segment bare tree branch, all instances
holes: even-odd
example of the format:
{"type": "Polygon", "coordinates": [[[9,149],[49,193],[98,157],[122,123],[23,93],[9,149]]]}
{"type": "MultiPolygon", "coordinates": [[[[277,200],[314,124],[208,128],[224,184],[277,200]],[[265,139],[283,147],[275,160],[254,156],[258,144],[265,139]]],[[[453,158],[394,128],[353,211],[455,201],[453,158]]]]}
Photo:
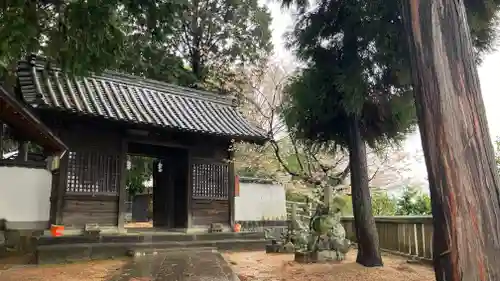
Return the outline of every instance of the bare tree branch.
{"type": "MultiPolygon", "coordinates": [[[[344,182],[348,179],[350,172],[347,154],[344,150],[333,144],[317,143],[296,139],[294,133],[290,132],[280,115],[280,107],[283,100],[283,92],[289,76],[293,72],[278,64],[271,64],[267,70],[266,75],[249,73],[247,80],[248,84],[242,98],[243,104],[242,109],[247,111],[247,116],[266,131],[270,140],[268,145],[261,149],[256,149],[255,159],[261,157],[268,148],[276,167],[276,173],[287,178],[291,178],[294,186],[305,187],[315,186],[319,188],[327,186],[333,186],[335,190],[342,190],[346,188],[344,182]]],[[[388,159],[405,155],[400,155],[394,151],[387,145],[368,150],[370,176],[369,181],[379,185],[386,175],[400,172],[404,161],[388,159]]],[[[260,162],[256,160],[245,163],[258,163],[260,162]]],[[[394,181],[393,177],[390,181],[394,181]]]]}
{"type": "Polygon", "coordinates": [[[280,117],[279,110],[283,98],[283,91],[288,79],[291,70],[287,71],[279,65],[271,65],[267,72],[269,75],[257,77],[257,79],[248,79],[249,87],[248,93],[243,98],[249,111],[249,117],[258,123],[261,128],[265,129],[270,140],[270,144],[275,158],[286,174],[306,184],[321,187],[334,183],[340,183],[345,180],[349,173],[349,165],[343,168],[339,168],[345,164],[345,155],[340,151],[323,149],[322,146],[309,142],[298,141],[293,134],[290,134],[284,122],[280,117]],[[288,161],[291,159],[295,159],[293,166],[288,161]],[[324,163],[324,159],[328,159],[328,164],[324,163]],[[285,149],[280,148],[283,145],[285,149]]]}

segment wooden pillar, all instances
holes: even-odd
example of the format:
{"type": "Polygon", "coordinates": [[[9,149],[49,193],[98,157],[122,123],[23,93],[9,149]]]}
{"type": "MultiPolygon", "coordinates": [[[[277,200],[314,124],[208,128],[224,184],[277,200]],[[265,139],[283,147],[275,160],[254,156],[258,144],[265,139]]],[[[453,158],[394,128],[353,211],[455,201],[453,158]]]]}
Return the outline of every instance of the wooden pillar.
{"type": "MultiPolygon", "coordinates": [[[[58,181],[55,185],[54,198],[53,203],[55,205],[54,209],[54,216],[51,223],[54,223],[58,225],[64,225],[64,219],[63,214],[65,199],[66,190],[67,186],[68,174],[69,159],[71,152],[70,148],[59,160],[59,172],[51,179],[54,181],[58,181]]],[[[64,128],[63,123],[58,120],[53,120],[48,124],[51,124],[51,128],[56,135],[58,137],[67,142],[67,135],[63,133],[65,131],[61,128],[64,128]]]]}
{"type": "Polygon", "coordinates": [[[1,121],[0,123],[0,159],[3,159],[4,143],[4,125],[1,121]]]}
{"type": "Polygon", "coordinates": [[[297,219],[297,203],[293,202],[291,205],[290,222],[291,229],[292,231],[298,228],[298,225],[296,225],[297,219]]]}
{"type": "Polygon", "coordinates": [[[230,144],[229,155],[229,187],[228,191],[229,207],[229,226],[233,229],[234,229],[235,219],[235,179],[236,175],[235,173],[234,158],[233,143],[230,144]]]}
{"type": "Polygon", "coordinates": [[[29,142],[21,139],[19,140],[18,153],[16,160],[26,162],[28,159],[28,146],[29,142]]]}
{"type": "Polygon", "coordinates": [[[324,202],[323,202],[325,207],[330,207],[330,203],[332,195],[332,187],[330,186],[325,186],[324,189],[324,202]]]}
{"type": "Polygon", "coordinates": [[[125,224],[126,206],[127,194],[126,187],[127,163],[127,159],[128,143],[124,140],[122,143],[120,157],[120,183],[118,189],[118,219],[117,224],[119,232],[125,232],[125,224]]]}
{"type": "Polygon", "coordinates": [[[53,179],[54,180],[58,179],[59,183],[57,187],[56,200],[55,199],[56,209],[55,211],[56,215],[55,223],[59,225],[63,225],[64,223],[63,212],[65,196],[67,184],[68,172],[69,158],[70,152],[64,154],[64,155],[60,160],[60,165],[59,176],[53,179]]]}
{"type": "Polygon", "coordinates": [[[58,197],[60,186],[60,170],[58,169],[53,171],[52,172],[52,181],[51,190],[50,201],[49,222],[49,226],[50,228],[50,224],[57,224],[57,215],[58,197]]]}
{"type": "Polygon", "coordinates": [[[187,196],[186,200],[187,200],[186,204],[187,212],[187,219],[186,226],[189,230],[192,226],[192,195],[193,191],[192,172],[192,157],[191,150],[188,150],[187,169],[187,178],[188,176],[187,184],[186,189],[187,187],[187,196]]]}

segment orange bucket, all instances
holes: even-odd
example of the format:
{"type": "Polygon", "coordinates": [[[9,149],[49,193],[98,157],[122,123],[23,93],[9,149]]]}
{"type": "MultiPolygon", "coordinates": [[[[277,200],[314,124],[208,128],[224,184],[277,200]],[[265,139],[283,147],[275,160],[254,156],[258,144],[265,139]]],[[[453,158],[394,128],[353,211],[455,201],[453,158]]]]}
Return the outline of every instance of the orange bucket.
{"type": "Polygon", "coordinates": [[[234,232],[240,232],[241,230],[241,225],[238,223],[237,222],[234,226],[234,232]]]}
{"type": "Polygon", "coordinates": [[[55,237],[59,237],[63,235],[64,230],[64,226],[62,225],[51,225],[50,230],[52,236],[55,237]]]}

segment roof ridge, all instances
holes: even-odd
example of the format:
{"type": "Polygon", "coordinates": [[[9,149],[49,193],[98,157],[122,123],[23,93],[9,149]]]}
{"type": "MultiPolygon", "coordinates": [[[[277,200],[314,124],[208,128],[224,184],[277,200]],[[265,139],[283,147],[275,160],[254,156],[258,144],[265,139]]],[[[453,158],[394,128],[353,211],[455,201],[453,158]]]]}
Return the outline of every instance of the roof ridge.
{"type": "Polygon", "coordinates": [[[94,77],[103,78],[108,80],[112,80],[118,82],[125,83],[133,85],[139,85],[143,87],[162,92],[167,92],[168,94],[172,94],[180,96],[184,96],[189,98],[206,99],[213,102],[221,103],[232,106],[236,106],[236,99],[233,97],[224,96],[220,95],[210,92],[177,85],[156,80],[137,76],[126,73],[110,70],[106,70],[100,75],[93,75],[94,77]],[[178,90],[174,92],[167,91],[167,87],[173,90],[178,90]],[[176,92],[178,91],[185,91],[183,92],[176,92]],[[130,81],[124,81],[125,79],[130,81]]]}
{"type": "MultiPolygon", "coordinates": [[[[90,71],[88,76],[79,76],[83,78],[96,78],[109,80],[130,85],[140,86],[152,90],[185,97],[205,100],[235,107],[237,106],[237,99],[233,96],[225,96],[216,94],[212,92],[190,88],[152,79],[142,77],[130,74],[112,70],[104,70],[101,75],[90,71]]],[[[51,65],[45,56],[33,54],[28,56],[27,62],[33,67],[42,67],[65,74],[70,74],[65,72],[59,67],[51,65]]],[[[18,64],[22,62],[22,59],[18,64]]]]}

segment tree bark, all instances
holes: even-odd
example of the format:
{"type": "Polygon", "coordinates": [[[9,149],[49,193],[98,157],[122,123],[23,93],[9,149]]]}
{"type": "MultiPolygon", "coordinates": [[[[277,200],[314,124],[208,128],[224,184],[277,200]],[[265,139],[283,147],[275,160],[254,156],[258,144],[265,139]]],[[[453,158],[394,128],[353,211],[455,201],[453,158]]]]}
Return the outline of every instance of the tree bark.
{"type": "Polygon", "coordinates": [[[434,223],[433,250],[436,279],[452,281],[464,280],[471,281],[500,280],[500,209],[499,180],[494,159],[494,152],[488,129],[472,45],[463,2],[458,0],[404,0],[403,5],[403,16],[409,42],[413,81],[422,142],[428,173],[434,223]]]}
{"type": "Polygon", "coordinates": [[[377,231],[374,218],[372,212],[371,199],[369,187],[366,148],[361,136],[358,119],[354,116],[350,118],[349,131],[349,150],[351,177],[351,187],[353,210],[355,229],[358,246],[358,252],[356,262],[367,267],[383,266],[383,264],[380,252],[378,232],[377,231]]]}

